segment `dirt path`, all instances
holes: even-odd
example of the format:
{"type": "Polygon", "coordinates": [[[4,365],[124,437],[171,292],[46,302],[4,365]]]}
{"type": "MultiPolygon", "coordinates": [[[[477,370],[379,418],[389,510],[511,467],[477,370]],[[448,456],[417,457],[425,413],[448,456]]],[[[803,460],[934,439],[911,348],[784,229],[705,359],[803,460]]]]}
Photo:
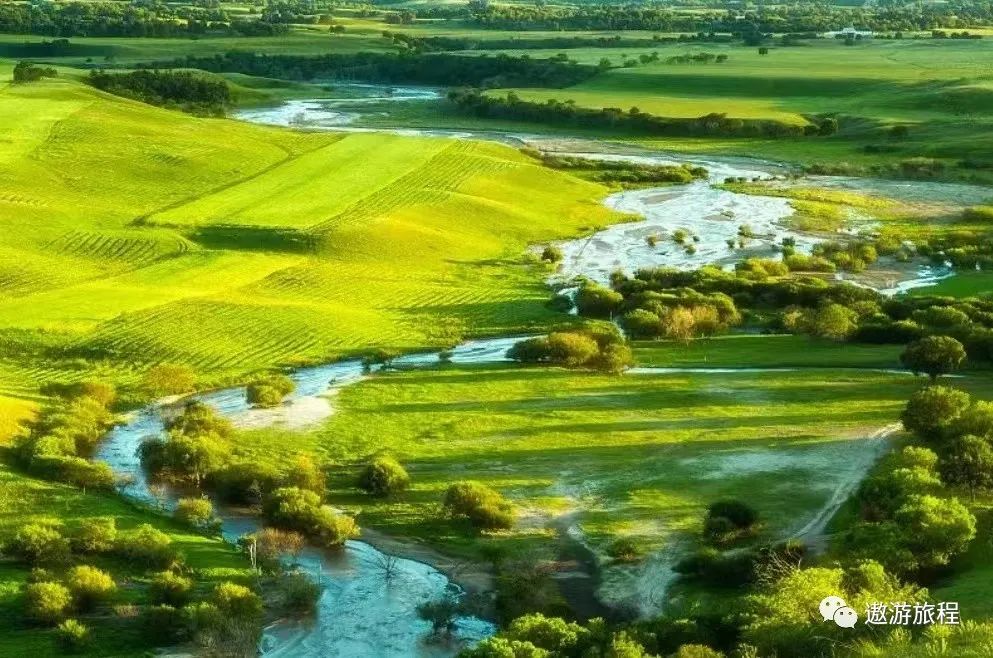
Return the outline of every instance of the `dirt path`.
{"type": "Polygon", "coordinates": [[[829,499],[813,518],[796,532],[792,533],[792,537],[803,540],[811,554],[821,554],[827,547],[830,535],[825,532],[828,524],[838,510],[856,491],[868,472],[889,447],[889,438],[901,429],[901,423],[893,423],[877,430],[863,441],[858,442],[857,449],[853,451],[851,466],[847,475],[836,486],[829,499]]]}

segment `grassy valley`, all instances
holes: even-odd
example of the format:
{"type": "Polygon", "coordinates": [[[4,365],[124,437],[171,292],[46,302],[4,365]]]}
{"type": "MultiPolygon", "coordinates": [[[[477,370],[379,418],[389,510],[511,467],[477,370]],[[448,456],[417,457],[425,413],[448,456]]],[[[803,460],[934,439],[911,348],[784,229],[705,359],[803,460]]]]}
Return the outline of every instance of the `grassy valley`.
{"type": "Polygon", "coordinates": [[[993,633],[990,500],[993,495],[993,177],[993,84],[988,68],[993,13],[979,2],[902,6],[688,4],[658,5],[410,2],[364,5],[318,2],[117,4],[0,2],[0,655],[142,656],[162,652],[209,656],[399,655],[414,658],[752,658],[987,655],[993,633]],[[961,619],[865,624],[873,602],[960,606],[961,619]],[[859,618],[853,629],[824,618],[824,597],[844,598],[859,618]]]}

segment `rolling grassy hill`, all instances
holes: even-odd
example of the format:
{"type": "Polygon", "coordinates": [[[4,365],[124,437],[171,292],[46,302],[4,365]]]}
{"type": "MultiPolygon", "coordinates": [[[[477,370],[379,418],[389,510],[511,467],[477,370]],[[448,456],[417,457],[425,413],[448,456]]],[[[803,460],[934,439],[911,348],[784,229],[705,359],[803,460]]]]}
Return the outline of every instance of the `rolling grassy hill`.
{"type": "Polygon", "coordinates": [[[568,236],[620,219],[599,205],[606,189],[544,168],[512,149],[492,144],[365,134],[300,133],[221,120],[200,119],[108,96],[73,81],[58,80],[0,88],[0,123],[9,128],[0,142],[0,225],[6,237],[0,250],[0,317],[5,348],[0,368],[6,390],[23,397],[47,379],[100,375],[120,379],[157,361],[184,361],[217,378],[283,363],[320,360],[371,347],[405,348],[449,344],[465,336],[525,330],[564,319],[545,308],[544,269],[524,258],[528,244],[568,236]]]}

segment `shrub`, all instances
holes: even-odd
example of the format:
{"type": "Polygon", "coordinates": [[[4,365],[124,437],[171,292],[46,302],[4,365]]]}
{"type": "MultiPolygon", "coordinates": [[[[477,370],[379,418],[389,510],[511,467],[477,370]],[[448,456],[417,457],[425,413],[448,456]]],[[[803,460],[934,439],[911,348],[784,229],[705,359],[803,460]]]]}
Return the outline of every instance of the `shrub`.
{"type": "Polygon", "coordinates": [[[335,513],[331,508],[321,504],[320,495],[294,487],[285,487],[276,490],[267,498],[263,506],[263,514],[271,523],[289,530],[296,530],[308,536],[318,539],[327,547],[341,546],[346,540],[358,535],[358,528],[352,518],[335,513]]]}
{"type": "Polygon", "coordinates": [[[70,539],[71,546],[74,551],[82,553],[103,553],[111,550],[117,537],[116,520],[112,517],[95,517],[82,520],[70,539]]]}
{"type": "Polygon", "coordinates": [[[254,592],[248,588],[231,582],[223,582],[216,587],[213,594],[213,602],[222,615],[229,619],[242,620],[253,620],[261,617],[263,604],[261,598],[254,592]]]}
{"type": "Polygon", "coordinates": [[[203,497],[197,498],[181,498],[178,502],[173,514],[176,519],[183,523],[193,527],[201,529],[210,527],[214,523],[213,508],[211,501],[203,497]]]}
{"type": "Polygon", "coordinates": [[[295,390],[295,384],[292,379],[284,375],[278,374],[265,377],[252,382],[246,387],[246,398],[249,403],[261,407],[272,407],[281,404],[284,398],[295,390]]]}
{"type": "Polygon", "coordinates": [[[752,533],[758,521],[758,513],[747,504],[734,500],[717,501],[710,505],[704,523],[704,536],[709,540],[718,544],[726,544],[752,533]]]}
{"type": "Polygon", "coordinates": [[[586,282],[577,290],[575,301],[579,314],[586,317],[601,318],[609,318],[619,310],[624,300],[621,294],[603,286],[590,282],[586,282]]]}
{"type": "Polygon", "coordinates": [[[193,390],[196,379],[195,374],[190,366],[169,363],[154,366],[147,371],[144,377],[144,387],[151,395],[156,396],[174,395],[187,393],[193,390]]]}
{"type": "Polygon", "coordinates": [[[976,206],[974,207],[966,208],[962,214],[964,220],[968,221],[993,222],[993,206],[976,206]]]}
{"type": "Polygon", "coordinates": [[[447,490],[443,500],[443,505],[451,516],[466,518],[476,527],[486,529],[504,529],[512,527],[514,519],[512,506],[496,491],[486,486],[476,482],[460,482],[450,486],[447,490]]]}
{"type": "Polygon", "coordinates": [[[95,567],[83,565],[72,568],[67,575],[65,582],[72,594],[77,608],[81,611],[90,611],[99,604],[109,599],[116,590],[116,584],[109,574],[95,567]]]}
{"type": "Polygon", "coordinates": [[[627,537],[619,537],[609,544],[606,550],[607,554],[612,558],[620,562],[633,562],[638,560],[643,556],[644,550],[633,538],[627,537]]]}
{"type": "Polygon", "coordinates": [[[580,367],[590,362],[599,353],[599,346],[595,340],[585,335],[574,332],[554,332],[548,336],[548,357],[550,362],[572,368],[580,367]]]}
{"type": "Polygon", "coordinates": [[[453,595],[445,595],[437,599],[421,603],[417,607],[417,613],[420,618],[431,623],[433,635],[450,634],[455,630],[457,617],[460,611],[459,601],[453,595]]]}
{"type": "Polygon", "coordinates": [[[272,465],[256,462],[238,462],[226,465],[221,469],[211,474],[211,482],[214,490],[224,501],[241,504],[255,504],[261,502],[262,498],[278,486],[280,479],[280,474],[272,465]]]}
{"type": "Polygon", "coordinates": [[[809,313],[805,318],[805,330],[813,336],[839,341],[848,338],[857,328],[855,313],[841,304],[829,303],[809,313]]]}
{"type": "Polygon", "coordinates": [[[600,354],[593,360],[588,365],[601,373],[618,374],[634,364],[633,354],[630,347],[625,344],[611,344],[601,348],[600,354]]]}
{"type": "Polygon", "coordinates": [[[551,263],[557,263],[563,260],[564,255],[561,249],[554,245],[548,245],[543,250],[541,256],[541,260],[551,263]]]}
{"type": "Polygon", "coordinates": [[[320,468],[309,455],[304,454],[300,454],[295,457],[286,480],[287,485],[296,487],[312,491],[320,495],[324,493],[326,487],[325,476],[320,468]]]}
{"type": "Polygon", "coordinates": [[[309,614],[314,612],[321,594],[321,587],[303,572],[292,572],[281,576],[277,584],[279,603],[280,608],[283,612],[291,614],[309,614]]]}
{"type": "Polygon", "coordinates": [[[42,582],[28,585],[25,589],[25,610],[27,617],[42,624],[54,624],[59,622],[64,618],[72,603],[72,594],[67,588],[60,584],[52,582],[42,582]]]}
{"type": "Polygon", "coordinates": [[[625,314],[622,318],[622,323],[627,334],[633,339],[646,338],[656,338],[661,335],[662,329],[659,316],[649,311],[642,309],[636,309],[625,314]]]}
{"type": "Polygon", "coordinates": [[[239,544],[248,553],[254,552],[256,561],[259,566],[270,571],[277,571],[279,567],[279,560],[284,555],[296,556],[303,548],[305,544],[305,538],[298,532],[285,530],[266,526],[257,532],[243,536],[239,540],[239,544]]]}
{"type": "Polygon", "coordinates": [[[193,584],[192,580],[172,571],[163,571],[153,575],[149,585],[149,600],[155,604],[164,604],[178,608],[186,604],[190,597],[193,584]]]}
{"type": "Polygon", "coordinates": [[[62,563],[68,560],[70,553],[70,545],[68,539],[64,538],[58,530],[47,525],[35,524],[29,524],[22,527],[16,534],[9,548],[11,553],[28,564],[55,564],[62,563]]]}
{"type": "Polygon", "coordinates": [[[185,629],[194,640],[202,646],[209,646],[212,639],[217,638],[221,633],[226,621],[224,615],[214,603],[206,602],[199,602],[185,606],[182,610],[182,615],[185,622],[185,629]]]}
{"type": "Polygon", "coordinates": [[[962,365],[966,358],[965,350],[962,344],[957,340],[948,336],[927,336],[907,346],[900,356],[901,363],[916,374],[927,374],[933,382],[940,375],[949,373],[962,365]]]}
{"type": "Polygon", "coordinates": [[[369,493],[378,496],[389,496],[403,491],[409,484],[409,476],[403,467],[394,458],[387,456],[379,456],[364,468],[359,478],[358,486],[369,493]]]}
{"type": "Polygon", "coordinates": [[[901,415],[901,419],[905,429],[931,441],[941,439],[950,425],[955,421],[970,407],[970,396],[963,391],[943,386],[927,386],[912,393],[901,415]]]}
{"type": "Polygon", "coordinates": [[[171,546],[171,538],[166,534],[158,530],[149,524],[144,524],[133,530],[125,533],[120,533],[115,544],[115,552],[125,559],[135,564],[139,564],[154,568],[164,568],[169,566],[178,558],[171,546]]]}
{"type": "Polygon", "coordinates": [[[61,623],[56,629],[56,641],[61,650],[66,653],[74,653],[81,652],[89,646],[91,638],[89,630],[85,625],[74,619],[69,619],[61,623]]]}
{"type": "Polygon", "coordinates": [[[141,633],[148,643],[157,646],[176,644],[186,639],[188,635],[187,627],[188,621],[184,612],[170,605],[153,605],[143,609],[140,620],[141,633]]]}

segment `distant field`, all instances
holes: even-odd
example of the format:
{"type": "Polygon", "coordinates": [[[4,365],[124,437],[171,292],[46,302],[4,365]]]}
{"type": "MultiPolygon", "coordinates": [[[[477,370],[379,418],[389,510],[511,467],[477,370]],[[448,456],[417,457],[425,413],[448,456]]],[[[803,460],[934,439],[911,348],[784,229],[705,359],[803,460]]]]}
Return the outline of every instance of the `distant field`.
{"type": "Polygon", "coordinates": [[[887,345],[864,345],[816,340],[800,335],[732,335],[705,339],[699,339],[686,343],[671,341],[640,341],[635,343],[635,354],[639,365],[666,367],[779,367],[900,368],[899,356],[903,346],[887,345]]]}
{"type": "MultiPolygon", "coordinates": [[[[985,80],[983,61],[993,47],[984,41],[953,44],[924,41],[909,42],[880,41],[851,47],[827,40],[800,47],[771,49],[768,55],[759,55],[757,48],[712,44],[662,45],[655,49],[664,61],[670,55],[710,52],[729,56],[725,63],[668,64],[664,62],[615,69],[568,90],[578,104],[626,109],[632,106],[664,116],[698,116],[711,112],[723,112],[731,116],[762,116],[756,111],[763,107],[768,118],[775,118],[772,112],[800,114],[836,112],[858,116],[874,116],[883,120],[916,122],[959,114],[986,114],[993,92],[985,80]]],[[[623,55],[634,57],[641,53],[582,48],[567,54],[581,61],[596,61],[605,56],[619,66],[623,55]]],[[[555,92],[520,91],[523,96],[544,99],[555,92]]]]}
{"type": "MultiPolygon", "coordinates": [[[[21,396],[48,378],[81,377],[104,359],[138,368],[160,360],[187,362],[215,377],[279,364],[330,358],[374,346],[405,348],[456,343],[463,336],[525,331],[566,319],[544,308],[546,269],[523,262],[528,244],[577,234],[621,218],[600,206],[606,189],[541,167],[512,149],[488,143],[375,135],[336,135],[263,128],[227,120],[203,120],[103,95],[75,82],[57,81],[0,89],[0,121],[9,129],[0,145],[0,221],[9,236],[0,249],[0,322],[13,342],[30,353],[40,344],[95,361],[86,367],[66,367],[46,357],[21,356],[0,362],[9,391],[21,396]]],[[[130,376],[102,370],[103,376],[130,376]]]]}

